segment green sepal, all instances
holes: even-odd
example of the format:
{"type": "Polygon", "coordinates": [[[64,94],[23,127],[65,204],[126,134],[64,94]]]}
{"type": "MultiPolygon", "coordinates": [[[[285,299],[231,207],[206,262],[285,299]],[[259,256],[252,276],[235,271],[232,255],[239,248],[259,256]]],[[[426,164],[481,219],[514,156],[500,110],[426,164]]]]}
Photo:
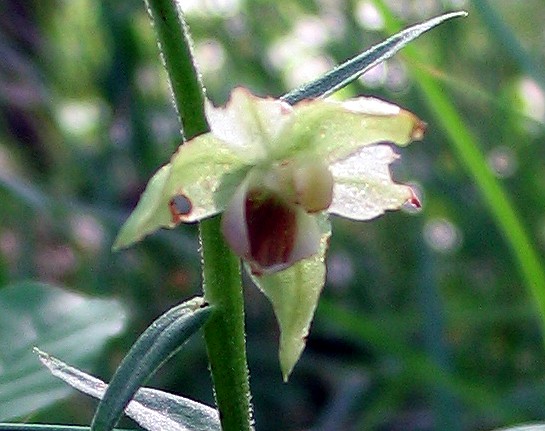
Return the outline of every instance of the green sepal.
{"type": "Polygon", "coordinates": [[[375,98],[362,97],[343,102],[321,99],[301,102],[294,107],[292,123],[287,125],[277,139],[273,148],[272,157],[279,160],[288,159],[295,156],[308,154],[330,163],[343,159],[362,147],[386,141],[402,146],[409,144],[412,140],[421,139],[425,130],[426,125],[413,114],[394,105],[375,98]]]}
{"type": "Polygon", "coordinates": [[[118,250],[129,246],[141,240],[147,235],[162,227],[171,227],[171,217],[168,206],[168,200],[163,193],[165,188],[166,181],[170,172],[170,163],[160,168],[149,181],[144,192],[140,198],[137,206],[122,227],[113,245],[113,250],[118,250]]]}
{"type": "Polygon", "coordinates": [[[170,163],[162,167],[150,180],[136,208],[122,228],[113,246],[114,250],[127,247],[161,228],[172,228],[181,222],[195,222],[223,211],[230,197],[245,174],[245,165],[241,156],[233,151],[222,141],[207,133],[196,138],[182,145],[172,157],[170,163]],[[181,199],[181,206],[175,201],[181,199]]]}
{"type": "Polygon", "coordinates": [[[271,303],[280,328],[279,357],[281,369],[284,381],[287,381],[305,346],[307,337],[320,294],[324,286],[326,270],[325,263],[325,255],[331,231],[331,226],[325,214],[316,215],[321,233],[320,249],[317,254],[307,259],[302,260],[285,270],[275,273],[258,276],[252,275],[253,281],[266,296],[271,303]]]}

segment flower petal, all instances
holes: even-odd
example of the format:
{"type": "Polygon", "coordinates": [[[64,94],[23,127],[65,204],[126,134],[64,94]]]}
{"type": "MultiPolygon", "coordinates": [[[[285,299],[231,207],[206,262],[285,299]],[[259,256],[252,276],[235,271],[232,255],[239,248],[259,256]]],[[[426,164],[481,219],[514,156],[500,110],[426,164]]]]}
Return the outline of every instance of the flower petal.
{"type": "Polygon", "coordinates": [[[182,145],[173,156],[170,163],[162,167],[149,182],[136,208],[122,228],[114,244],[114,249],[120,249],[128,246],[160,228],[172,228],[181,222],[194,222],[216,214],[224,210],[229,200],[249,169],[241,157],[232,151],[221,141],[208,133],[197,137],[182,145]]]}
{"type": "Polygon", "coordinates": [[[258,276],[252,273],[252,279],[268,298],[272,304],[280,329],[280,338],[279,359],[284,380],[287,381],[305,346],[307,337],[321,291],[325,282],[325,254],[331,232],[329,222],[324,214],[312,217],[321,235],[319,253],[309,258],[300,261],[294,265],[280,272],[258,276]]]}
{"type": "Polygon", "coordinates": [[[241,257],[246,257],[250,255],[250,245],[245,216],[245,211],[246,196],[248,189],[248,177],[239,185],[222,216],[221,223],[222,232],[225,239],[235,254],[241,257]]]}
{"type": "Polygon", "coordinates": [[[206,115],[214,136],[227,143],[232,150],[243,153],[246,160],[250,162],[259,160],[265,156],[273,140],[293,114],[293,108],[288,104],[279,100],[270,98],[260,98],[251,94],[247,89],[237,88],[232,91],[231,97],[225,107],[216,108],[209,102],[206,106],[206,115]]]}
{"type": "Polygon", "coordinates": [[[412,189],[408,186],[397,184],[392,181],[388,165],[398,157],[389,145],[375,145],[361,148],[358,152],[345,159],[334,164],[330,168],[334,178],[333,201],[328,212],[356,220],[369,220],[382,214],[387,210],[397,209],[407,202],[412,200],[414,196],[412,189]]]}
{"type": "Polygon", "coordinates": [[[408,144],[412,140],[421,139],[426,125],[411,113],[389,103],[377,99],[361,97],[343,102],[339,102],[329,99],[323,100],[319,99],[303,101],[294,106],[295,114],[291,122],[286,125],[275,143],[275,149],[273,155],[275,159],[287,159],[295,155],[308,153],[319,157],[328,164],[345,158],[362,147],[369,145],[387,141],[403,146],[408,144]]]}

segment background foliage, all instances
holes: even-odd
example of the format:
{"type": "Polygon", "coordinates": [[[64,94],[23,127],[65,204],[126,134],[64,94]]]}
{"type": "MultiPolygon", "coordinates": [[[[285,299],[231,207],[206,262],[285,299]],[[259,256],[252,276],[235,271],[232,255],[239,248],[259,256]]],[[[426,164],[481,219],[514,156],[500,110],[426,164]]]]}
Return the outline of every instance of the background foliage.
{"type": "MultiPolygon", "coordinates": [[[[448,10],[466,8],[471,16],[444,25],[417,41],[418,61],[406,61],[400,54],[339,93],[338,98],[370,93],[406,107],[430,123],[425,141],[402,150],[403,161],[395,169],[397,179],[415,183],[423,195],[424,209],[421,213],[395,212],[367,224],[335,220],[326,286],[303,358],[287,385],[282,383],[277,358],[277,327],[268,302],[248,281],[246,295],[249,363],[258,430],[462,430],[483,429],[525,421],[545,421],[543,339],[535,304],[525,287],[509,248],[475,186],[438,125],[409,73],[429,74],[440,84],[478,141],[492,171],[500,179],[542,258],[545,246],[545,172],[543,168],[545,131],[544,6],[542,0],[440,1],[402,0],[385,2],[404,23],[411,24],[448,10]]],[[[130,250],[112,254],[110,248],[114,237],[154,170],[167,160],[181,140],[166,77],[159,60],[155,39],[142,0],[77,0],[19,1],[3,0],[0,9],[0,287],[28,279],[57,284],[88,296],[119,300],[127,308],[129,323],[87,371],[107,380],[138,334],[162,311],[200,291],[200,272],[195,225],[155,234],[130,250]]],[[[233,86],[244,85],[258,94],[278,96],[316,76],[388,35],[372,1],[362,0],[224,0],[192,1],[182,1],[195,41],[195,52],[210,99],[223,104],[233,86]]],[[[148,384],[213,404],[202,340],[196,339],[148,384]]],[[[78,395],[24,418],[32,422],[89,423],[95,403],[78,395]]],[[[2,350],[11,351],[12,342],[2,337],[2,350]]]]}

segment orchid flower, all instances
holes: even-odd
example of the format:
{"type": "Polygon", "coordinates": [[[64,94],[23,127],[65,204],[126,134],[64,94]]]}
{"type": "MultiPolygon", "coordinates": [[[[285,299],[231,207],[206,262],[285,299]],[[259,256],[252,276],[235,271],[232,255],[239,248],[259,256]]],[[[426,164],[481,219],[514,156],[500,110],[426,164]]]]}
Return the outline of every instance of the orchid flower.
{"type": "Polygon", "coordinates": [[[242,258],[256,283],[272,302],[281,328],[280,353],[281,365],[286,378],[301,353],[318,298],[325,281],[325,254],[331,230],[327,214],[333,214],[359,221],[368,220],[409,203],[419,207],[419,202],[410,186],[393,183],[388,165],[398,157],[388,142],[403,146],[412,140],[422,138],[425,126],[416,116],[392,104],[373,98],[361,97],[342,102],[329,99],[304,100],[292,106],[281,100],[256,97],[245,89],[236,88],[225,107],[217,108],[207,101],[206,112],[211,131],[186,142],[151,179],[136,208],[120,232],[113,248],[125,247],[162,227],[172,228],[182,222],[191,223],[222,213],[222,228],[225,239],[235,253],[242,258]]]}
{"type": "Polygon", "coordinates": [[[235,89],[225,107],[216,107],[206,100],[205,109],[210,131],[187,141],[151,179],[136,208],[123,227],[114,245],[118,249],[128,246],[160,228],[172,228],[181,223],[191,223],[222,213],[222,230],[226,242],[243,261],[253,280],[271,302],[280,327],[279,359],[285,381],[301,354],[325,279],[325,255],[331,231],[328,213],[360,221],[370,220],[389,210],[396,210],[408,203],[419,208],[420,202],[410,186],[394,183],[388,167],[397,157],[390,144],[403,146],[424,136],[425,124],[409,112],[389,103],[373,98],[361,97],[342,102],[326,98],[424,33],[447,20],[468,15],[464,11],[445,14],[408,28],[340,65],[323,76],[277,99],[256,97],[243,88],[235,89]]]}

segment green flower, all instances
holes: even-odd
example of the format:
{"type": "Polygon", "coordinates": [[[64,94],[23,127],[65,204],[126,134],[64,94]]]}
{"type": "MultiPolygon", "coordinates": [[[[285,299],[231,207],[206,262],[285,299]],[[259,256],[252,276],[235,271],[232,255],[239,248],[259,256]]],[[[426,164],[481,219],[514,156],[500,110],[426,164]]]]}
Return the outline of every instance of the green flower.
{"type": "Polygon", "coordinates": [[[161,168],[150,181],[138,205],[122,229],[113,248],[126,247],[162,227],[172,228],[182,222],[191,223],[222,213],[222,228],[225,239],[235,253],[243,259],[256,283],[271,301],[281,328],[280,360],[284,378],[288,376],[301,353],[325,278],[325,255],[330,229],[327,213],[358,220],[368,220],[409,203],[418,206],[419,202],[409,186],[397,184],[390,179],[389,164],[398,157],[387,142],[402,146],[422,137],[426,125],[412,114],[394,105],[372,98],[357,98],[342,102],[326,99],[304,100],[292,106],[279,100],[257,97],[240,88],[234,90],[226,107],[218,108],[207,102],[206,112],[211,131],[181,145],[169,163],[161,168]]]}

